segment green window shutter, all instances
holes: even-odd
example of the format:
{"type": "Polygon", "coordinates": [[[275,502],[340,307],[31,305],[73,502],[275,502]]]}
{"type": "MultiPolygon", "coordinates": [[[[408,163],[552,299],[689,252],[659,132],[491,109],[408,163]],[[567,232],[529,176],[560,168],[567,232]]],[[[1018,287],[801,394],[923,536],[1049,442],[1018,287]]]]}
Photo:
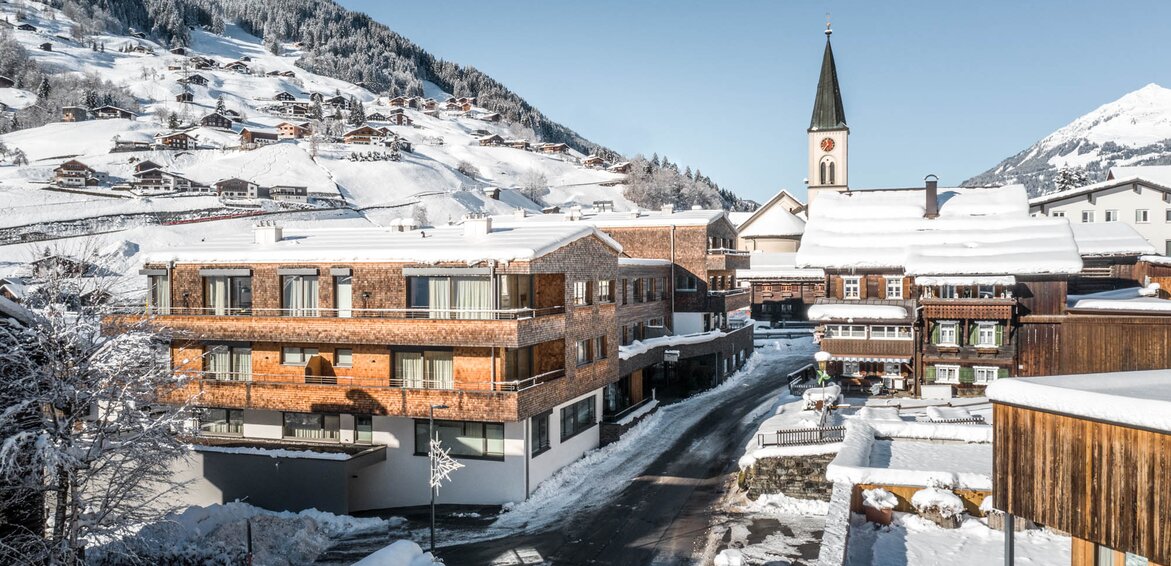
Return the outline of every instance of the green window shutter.
{"type": "Polygon", "coordinates": [[[995,328],[995,340],[998,347],[1004,345],[1003,336],[1004,325],[997,324],[995,328]]]}
{"type": "MultiPolygon", "coordinates": [[[[940,336],[939,323],[932,323],[931,334],[931,344],[938,344],[940,336]]],[[[931,372],[932,378],[934,378],[934,370],[932,367],[931,372]]]]}
{"type": "Polygon", "coordinates": [[[936,378],[936,368],[933,366],[927,366],[925,369],[925,381],[928,383],[933,383],[936,378]]]}
{"type": "Polygon", "coordinates": [[[998,370],[998,379],[1001,379],[1009,377],[1009,370],[1006,368],[1001,368],[999,369],[998,370]]]}
{"type": "Polygon", "coordinates": [[[959,372],[959,379],[960,383],[965,384],[970,384],[974,383],[974,368],[970,367],[960,367],[959,372]]]}
{"type": "Polygon", "coordinates": [[[978,342],[978,330],[979,326],[975,323],[971,323],[967,325],[967,344],[975,346],[978,342]]]}

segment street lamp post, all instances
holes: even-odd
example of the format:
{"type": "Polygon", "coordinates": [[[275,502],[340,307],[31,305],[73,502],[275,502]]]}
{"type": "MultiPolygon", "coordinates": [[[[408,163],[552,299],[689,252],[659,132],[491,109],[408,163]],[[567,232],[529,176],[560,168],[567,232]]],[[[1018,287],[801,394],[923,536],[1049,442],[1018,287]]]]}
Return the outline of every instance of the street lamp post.
{"type": "Polygon", "coordinates": [[[826,399],[826,387],[829,380],[829,376],[827,372],[827,365],[832,357],[831,353],[821,350],[814,354],[814,357],[817,362],[819,367],[818,378],[818,384],[821,390],[822,396],[822,400],[821,425],[824,426],[828,412],[828,405],[826,399]]]}
{"type": "Polygon", "coordinates": [[[431,404],[430,409],[428,427],[429,440],[428,444],[429,472],[430,508],[430,552],[434,554],[435,546],[435,501],[438,488],[434,483],[432,479],[435,473],[435,467],[434,442],[435,438],[434,427],[434,413],[436,409],[447,409],[447,405],[437,404],[431,404]]]}

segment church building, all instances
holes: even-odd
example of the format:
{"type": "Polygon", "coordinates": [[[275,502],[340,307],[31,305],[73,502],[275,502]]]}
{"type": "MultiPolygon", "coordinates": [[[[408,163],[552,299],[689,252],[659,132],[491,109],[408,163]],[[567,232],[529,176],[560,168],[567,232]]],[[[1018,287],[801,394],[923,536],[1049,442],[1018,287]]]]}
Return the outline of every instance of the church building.
{"type": "Polygon", "coordinates": [[[832,31],[827,23],[825,48],[808,135],[808,175],[806,180],[808,189],[807,205],[811,207],[818,195],[827,192],[844,192],[848,186],[848,143],[849,129],[846,121],[839,83],[830,38],[832,31]]]}

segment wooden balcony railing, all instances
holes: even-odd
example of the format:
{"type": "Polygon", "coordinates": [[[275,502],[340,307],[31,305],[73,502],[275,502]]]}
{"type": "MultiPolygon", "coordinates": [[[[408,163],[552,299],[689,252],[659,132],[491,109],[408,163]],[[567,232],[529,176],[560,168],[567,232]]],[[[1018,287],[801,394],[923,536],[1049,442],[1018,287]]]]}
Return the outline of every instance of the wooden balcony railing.
{"type": "Polygon", "coordinates": [[[257,317],[322,318],[374,318],[436,320],[519,320],[564,313],[564,306],[558,306],[538,308],[490,309],[377,308],[356,308],[346,309],[324,308],[296,308],[222,307],[200,307],[116,306],[107,308],[106,314],[157,316],[224,316],[257,317]]]}
{"type": "Polygon", "coordinates": [[[757,434],[757,448],[768,446],[780,446],[811,445],[841,442],[844,438],[846,426],[830,426],[826,427],[781,430],[773,432],[757,434]]]}

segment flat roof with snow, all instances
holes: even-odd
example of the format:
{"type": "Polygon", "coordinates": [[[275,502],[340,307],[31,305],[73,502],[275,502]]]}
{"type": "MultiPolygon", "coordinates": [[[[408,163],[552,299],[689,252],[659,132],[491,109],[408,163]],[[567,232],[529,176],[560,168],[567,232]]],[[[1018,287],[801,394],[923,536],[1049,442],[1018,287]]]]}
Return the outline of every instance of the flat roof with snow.
{"type": "Polygon", "coordinates": [[[283,239],[274,243],[255,243],[253,230],[209,237],[204,241],[185,244],[179,248],[151,253],[145,258],[144,262],[252,263],[338,261],[367,262],[410,262],[419,263],[500,261],[504,262],[535,259],[580,239],[592,236],[599,238],[617,252],[621,252],[621,245],[591,226],[583,224],[558,223],[502,227],[493,226],[487,234],[466,234],[463,225],[404,232],[379,227],[283,229],[283,239]]]}
{"type": "Polygon", "coordinates": [[[998,379],[986,388],[986,396],[995,402],[1109,422],[1122,425],[1149,429],[1171,433],[1171,369],[1102,373],[1027,378],[998,379]]]}
{"type": "Polygon", "coordinates": [[[603,228],[636,227],[645,226],[706,226],[728,216],[725,210],[693,209],[669,212],[643,210],[623,212],[599,212],[593,209],[585,209],[580,212],[580,218],[576,218],[576,211],[557,214],[546,214],[527,216],[522,219],[512,215],[501,215],[493,218],[497,225],[515,224],[576,222],[603,228]]]}
{"type": "Polygon", "coordinates": [[[1108,222],[1104,223],[1074,223],[1070,224],[1079,252],[1083,256],[1135,256],[1156,253],[1156,248],[1128,224],[1120,222],[1108,222]]]}
{"type": "Polygon", "coordinates": [[[797,257],[797,266],[836,269],[900,268],[909,275],[953,275],[1077,273],[1082,270],[1082,261],[1069,224],[1064,218],[1029,217],[1025,187],[1015,185],[997,188],[962,188],[938,189],[939,217],[931,219],[925,218],[925,189],[854,191],[821,195],[811,212],[797,257]]]}
{"type": "Polygon", "coordinates": [[[897,320],[905,320],[909,318],[907,309],[901,306],[863,303],[830,303],[826,304],[815,304],[808,308],[808,320],[820,321],[854,319],[897,320]]]}

